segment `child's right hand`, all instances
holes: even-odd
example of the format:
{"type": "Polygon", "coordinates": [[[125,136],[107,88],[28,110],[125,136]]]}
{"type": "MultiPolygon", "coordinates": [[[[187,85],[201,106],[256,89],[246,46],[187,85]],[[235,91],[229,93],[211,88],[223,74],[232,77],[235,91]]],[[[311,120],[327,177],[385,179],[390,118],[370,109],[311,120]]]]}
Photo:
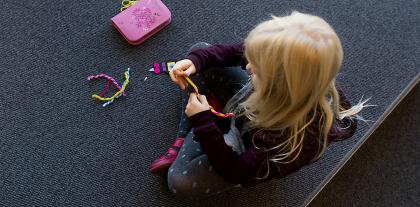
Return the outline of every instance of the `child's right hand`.
{"type": "Polygon", "coordinates": [[[169,73],[170,76],[172,80],[173,81],[178,85],[179,85],[182,90],[185,90],[188,85],[188,84],[184,78],[182,77],[184,76],[188,76],[192,75],[196,73],[196,69],[195,66],[192,61],[188,59],[185,59],[177,62],[176,63],[173,68],[169,73]]]}

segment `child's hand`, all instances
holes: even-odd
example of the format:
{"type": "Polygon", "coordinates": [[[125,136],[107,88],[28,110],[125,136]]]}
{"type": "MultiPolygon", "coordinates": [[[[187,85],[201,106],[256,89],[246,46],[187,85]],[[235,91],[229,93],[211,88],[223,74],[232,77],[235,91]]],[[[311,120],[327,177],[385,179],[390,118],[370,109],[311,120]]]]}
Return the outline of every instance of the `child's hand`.
{"type": "Polygon", "coordinates": [[[198,94],[198,95],[195,93],[191,93],[189,99],[188,103],[186,107],[185,113],[186,113],[188,117],[190,117],[196,114],[210,109],[210,107],[205,96],[203,95],[198,94]]]}
{"type": "Polygon", "coordinates": [[[182,90],[186,90],[184,89],[189,85],[183,77],[184,76],[189,76],[196,73],[196,69],[195,66],[192,61],[188,59],[185,59],[177,62],[176,63],[173,68],[169,73],[172,80],[173,81],[178,85],[179,85],[182,90]]]}

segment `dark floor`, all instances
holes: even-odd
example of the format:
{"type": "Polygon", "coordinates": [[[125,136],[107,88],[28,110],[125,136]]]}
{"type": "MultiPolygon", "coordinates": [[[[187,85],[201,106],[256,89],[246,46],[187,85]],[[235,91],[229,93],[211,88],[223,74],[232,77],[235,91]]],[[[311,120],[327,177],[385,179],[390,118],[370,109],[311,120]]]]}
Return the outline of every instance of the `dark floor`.
{"type": "Polygon", "coordinates": [[[411,92],[390,115],[377,130],[348,162],[342,170],[338,173],[309,206],[312,207],[347,206],[419,206],[420,202],[420,111],[420,85],[417,85],[411,92]]]}
{"type": "Polygon", "coordinates": [[[201,41],[216,43],[237,43],[242,41],[252,27],[263,20],[269,19],[271,14],[284,16],[294,10],[311,13],[322,17],[329,22],[341,38],[345,55],[343,66],[338,81],[353,103],[364,97],[372,97],[371,102],[379,106],[363,110],[362,115],[374,122],[370,126],[361,124],[353,138],[332,145],[319,161],[284,179],[275,180],[249,189],[236,189],[222,194],[197,205],[266,206],[272,205],[299,206],[332,174],[339,169],[347,154],[363,142],[369,131],[382,121],[383,116],[419,72],[420,58],[420,38],[419,33],[420,5],[417,0],[396,1],[372,0],[321,0],[317,1],[299,0],[288,1],[268,0],[203,1],[193,0],[164,0],[172,13],[172,21],[170,25],[139,46],[130,46],[112,26],[110,19],[119,12],[121,0],[104,1],[94,0],[73,1],[63,0],[29,1],[1,0],[0,23],[0,206],[189,206],[184,202],[176,198],[170,193],[162,180],[151,175],[148,169],[152,160],[163,153],[172,142],[176,133],[179,115],[180,95],[178,88],[164,75],[155,75],[147,71],[156,62],[181,59],[192,44],[201,41]],[[91,98],[92,93],[101,91],[104,81],[87,82],[86,76],[104,72],[116,77],[120,82],[127,67],[132,69],[131,81],[127,89],[127,97],[119,99],[107,108],[103,108],[91,98]]]}

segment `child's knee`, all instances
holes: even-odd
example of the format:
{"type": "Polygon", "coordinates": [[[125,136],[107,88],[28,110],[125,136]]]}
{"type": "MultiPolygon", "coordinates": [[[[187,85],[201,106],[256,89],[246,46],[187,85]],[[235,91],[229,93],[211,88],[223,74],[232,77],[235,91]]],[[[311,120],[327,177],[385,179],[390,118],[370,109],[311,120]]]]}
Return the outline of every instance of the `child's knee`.
{"type": "Polygon", "coordinates": [[[194,184],[189,178],[189,177],[182,173],[176,173],[175,171],[173,172],[168,173],[167,180],[169,190],[177,197],[188,198],[194,195],[194,184]]]}

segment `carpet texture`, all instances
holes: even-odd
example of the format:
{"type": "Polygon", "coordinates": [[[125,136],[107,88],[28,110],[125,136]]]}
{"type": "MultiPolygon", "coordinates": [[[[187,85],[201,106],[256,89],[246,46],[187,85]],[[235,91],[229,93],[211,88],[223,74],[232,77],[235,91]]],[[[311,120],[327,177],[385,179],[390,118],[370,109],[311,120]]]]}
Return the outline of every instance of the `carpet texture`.
{"type": "Polygon", "coordinates": [[[293,206],[304,205],[332,172],[337,171],[345,156],[362,143],[368,132],[379,124],[392,107],[394,102],[419,72],[419,14],[420,6],[416,0],[398,1],[289,1],[209,1],[165,0],[173,15],[172,24],[140,46],[130,46],[111,25],[110,18],[117,14],[120,4],[119,0],[93,1],[22,1],[0,0],[2,7],[0,14],[0,87],[0,187],[0,206],[190,206],[199,205],[175,199],[167,190],[163,181],[154,177],[147,170],[153,159],[165,151],[174,138],[179,117],[180,91],[165,75],[154,75],[147,71],[154,62],[181,59],[192,44],[203,40],[212,44],[241,42],[253,25],[270,18],[270,14],[281,15],[289,14],[293,10],[315,14],[324,17],[335,29],[341,38],[345,54],[342,71],[338,78],[341,86],[354,102],[363,97],[372,97],[371,102],[379,106],[363,111],[363,116],[373,121],[370,125],[361,124],[355,136],[351,139],[332,145],[321,160],[284,179],[262,184],[250,189],[236,189],[207,200],[201,206],[227,205],[234,206],[293,206]],[[124,72],[129,66],[132,70],[131,81],[127,91],[128,96],[118,100],[107,108],[103,108],[90,98],[91,94],[101,90],[105,81],[87,82],[86,76],[104,71],[122,81],[124,72]]]}
{"type": "Polygon", "coordinates": [[[420,109],[415,106],[420,106],[420,85],[417,85],[398,106],[358,151],[312,202],[308,207],[327,207],[332,206],[336,207],[363,206],[417,206],[420,202],[420,164],[419,160],[420,156],[419,152],[420,148],[420,129],[418,126],[420,122],[420,109]]]}

